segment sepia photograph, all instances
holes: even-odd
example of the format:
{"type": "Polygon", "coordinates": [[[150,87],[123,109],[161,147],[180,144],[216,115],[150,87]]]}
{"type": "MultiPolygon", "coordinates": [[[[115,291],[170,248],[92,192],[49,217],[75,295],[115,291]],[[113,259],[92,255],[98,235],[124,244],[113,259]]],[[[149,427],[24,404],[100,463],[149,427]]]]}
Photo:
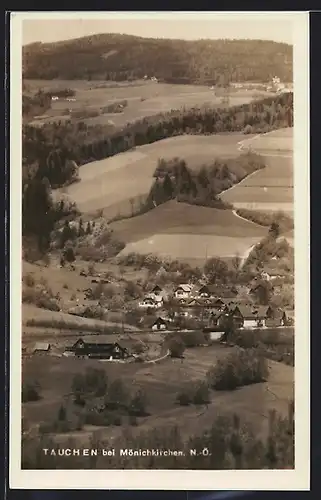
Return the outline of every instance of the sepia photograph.
{"type": "Polygon", "coordinates": [[[122,488],[309,489],[309,237],[308,14],[303,12],[165,13],[161,12],[47,13],[11,13],[11,192],[10,473],[11,487],[53,488],[95,487],[122,488]]]}

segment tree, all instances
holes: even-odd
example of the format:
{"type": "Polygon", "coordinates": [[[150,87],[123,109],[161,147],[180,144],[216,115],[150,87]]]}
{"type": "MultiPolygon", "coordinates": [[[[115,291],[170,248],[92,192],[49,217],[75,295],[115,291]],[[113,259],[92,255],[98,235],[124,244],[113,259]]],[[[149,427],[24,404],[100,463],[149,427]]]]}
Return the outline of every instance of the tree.
{"type": "Polygon", "coordinates": [[[261,280],[252,290],[251,292],[254,296],[257,302],[262,305],[268,305],[271,299],[273,290],[272,287],[271,283],[265,280],[261,280]]]}
{"type": "Polygon", "coordinates": [[[69,241],[73,239],[74,234],[71,227],[70,226],[68,220],[66,220],[63,228],[61,234],[60,242],[61,248],[63,248],[66,242],[69,241]]]}
{"type": "Polygon", "coordinates": [[[204,381],[197,383],[194,394],[193,399],[194,404],[198,405],[207,404],[210,402],[210,396],[208,383],[204,381]]]}
{"type": "Polygon", "coordinates": [[[176,358],[182,358],[185,350],[185,345],[181,338],[177,337],[171,340],[169,344],[169,350],[171,357],[176,358]]]}
{"type": "Polygon", "coordinates": [[[269,234],[275,239],[277,239],[279,237],[280,233],[280,226],[278,222],[274,221],[271,225],[269,230],[269,234]]]}
{"type": "Polygon", "coordinates": [[[78,232],[78,237],[80,237],[84,236],[85,232],[83,225],[83,221],[81,217],[79,221],[78,232]]]}
{"type": "Polygon", "coordinates": [[[79,373],[74,376],[72,383],[72,392],[75,398],[75,402],[79,403],[89,396],[103,396],[106,392],[108,385],[108,380],[105,371],[100,369],[88,368],[85,373],[79,373]]]}
{"type": "Polygon", "coordinates": [[[237,272],[239,271],[241,266],[242,260],[239,254],[237,253],[232,259],[232,265],[235,271],[237,272]]]}
{"type": "Polygon", "coordinates": [[[67,247],[64,251],[64,258],[67,262],[71,263],[75,261],[76,260],[73,248],[71,247],[67,247]]]}
{"type": "Polygon", "coordinates": [[[126,388],[122,380],[120,379],[116,379],[109,385],[108,392],[106,398],[106,404],[112,408],[117,408],[121,406],[127,406],[129,402],[129,393],[126,388]]]}
{"type": "Polygon", "coordinates": [[[197,179],[200,184],[203,188],[205,188],[210,184],[208,172],[206,167],[204,165],[200,170],[197,176],[197,179]]]}
{"type": "Polygon", "coordinates": [[[209,283],[213,284],[217,282],[218,281],[225,281],[226,277],[228,273],[228,267],[226,263],[222,260],[219,258],[214,257],[207,260],[204,266],[204,272],[208,279],[209,283]]]}
{"type": "Polygon", "coordinates": [[[65,421],[66,419],[66,409],[65,407],[61,405],[58,412],[58,420],[61,421],[65,421]]]}
{"type": "Polygon", "coordinates": [[[22,390],[22,402],[24,403],[26,402],[37,401],[41,398],[39,390],[39,384],[37,383],[28,383],[23,385],[22,390]]]}
{"type": "Polygon", "coordinates": [[[172,199],[174,192],[174,188],[170,177],[168,173],[166,173],[163,183],[163,188],[165,196],[168,199],[172,199]]]}
{"type": "Polygon", "coordinates": [[[134,198],[130,198],[129,201],[131,208],[131,215],[134,216],[134,205],[135,201],[134,198]]]}
{"type": "Polygon", "coordinates": [[[85,232],[87,236],[88,235],[91,234],[91,228],[90,221],[88,221],[85,232]]]}
{"type": "Polygon", "coordinates": [[[138,416],[142,416],[146,415],[146,411],[147,399],[146,393],[141,389],[139,389],[136,393],[134,397],[132,399],[130,405],[130,414],[138,416]]]}

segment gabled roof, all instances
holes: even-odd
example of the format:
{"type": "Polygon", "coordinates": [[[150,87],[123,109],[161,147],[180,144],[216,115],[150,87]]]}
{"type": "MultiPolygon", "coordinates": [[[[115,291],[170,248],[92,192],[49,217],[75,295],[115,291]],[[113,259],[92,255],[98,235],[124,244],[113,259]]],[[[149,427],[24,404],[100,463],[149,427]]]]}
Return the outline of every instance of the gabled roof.
{"type": "Polygon", "coordinates": [[[107,343],[102,343],[86,342],[82,340],[84,339],[79,339],[74,343],[72,347],[77,349],[77,344],[81,344],[88,350],[89,350],[97,352],[103,351],[104,352],[114,352],[115,348],[119,347],[121,349],[125,351],[127,349],[121,345],[121,342],[107,343]]]}
{"type": "Polygon", "coordinates": [[[270,318],[277,319],[282,319],[284,317],[285,313],[282,309],[278,308],[270,308],[270,318]]]}
{"type": "Polygon", "coordinates": [[[253,307],[245,305],[238,305],[233,309],[233,314],[235,314],[238,310],[244,319],[251,319],[262,318],[266,317],[267,307],[265,306],[253,307]]]}
{"type": "Polygon", "coordinates": [[[152,316],[150,317],[146,317],[144,320],[144,324],[147,328],[151,328],[156,324],[161,323],[167,325],[168,321],[162,317],[158,316],[159,317],[152,316]]]}
{"type": "Polygon", "coordinates": [[[175,292],[180,289],[181,289],[186,292],[189,293],[192,289],[192,285],[188,284],[181,284],[176,287],[175,292]]]}
{"type": "Polygon", "coordinates": [[[48,351],[50,348],[51,347],[49,343],[41,342],[37,342],[34,347],[34,351],[48,351]]]}

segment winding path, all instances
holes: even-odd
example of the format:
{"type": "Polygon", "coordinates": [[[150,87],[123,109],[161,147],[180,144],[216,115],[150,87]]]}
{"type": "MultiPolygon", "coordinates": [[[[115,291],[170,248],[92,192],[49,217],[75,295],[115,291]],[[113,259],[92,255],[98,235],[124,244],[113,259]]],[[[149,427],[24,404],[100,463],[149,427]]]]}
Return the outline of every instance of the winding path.
{"type": "MultiPolygon", "coordinates": [[[[248,151],[252,151],[264,157],[292,158],[294,154],[280,154],[280,152],[271,153],[267,154],[263,149],[261,152],[257,151],[251,147],[252,143],[257,139],[263,136],[270,134],[270,132],[263,134],[258,134],[253,137],[238,142],[238,150],[241,152],[248,151]]],[[[247,176],[239,183],[235,184],[231,187],[224,191],[220,193],[220,195],[229,191],[240,185],[244,181],[249,179],[253,175],[257,174],[257,171],[254,172],[247,176]]],[[[249,249],[248,248],[241,258],[241,263],[240,267],[242,268],[254,246],[253,244],[249,249]]],[[[236,210],[233,208],[232,212],[234,216],[239,218],[247,222],[257,225],[256,223],[237,214],[236,210]]]]}

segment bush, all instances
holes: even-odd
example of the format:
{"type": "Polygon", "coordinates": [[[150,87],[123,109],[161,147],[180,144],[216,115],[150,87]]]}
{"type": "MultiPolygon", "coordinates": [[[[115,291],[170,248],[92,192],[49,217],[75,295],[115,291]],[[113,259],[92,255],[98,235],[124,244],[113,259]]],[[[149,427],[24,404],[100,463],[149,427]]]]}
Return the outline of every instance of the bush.
{"type": "Polygon", "coordinates": [[[41,399],[40,392],[39,384],[37,383],[29,383],[22,386],[22,403],[31,402],[37,401],[41,399]]]}
{"type": "Polygon", "coordinates": [[[176,358],[180,358],[182,357],[185,350],[185,345],[181,338],[179,337],[178,337],[170,340],[169,345],[169,350],[171,357],[176,358]]]}
{"type": "Polygon", "coordinates": [[[57,300],[53,295],[51,289],[40,288],[40,289],[28,287],[22,291],[22,302],[24,303],[33,304],[40,308],[49,310],[54,311],[60,311],[60,307],[57,300]]]}
{"type": "Polygon", "coordinates": [[[99,397],[105,395],[108,385],[108,380],[105,371],[100,369],[88,368],[85,373],[86,374],[79,373],[74,376],[72,383],[72,393],[73,393],[75,402],[78,404],[82,401],[88,396],[92,396],[99,397]]]}
{"type": "Polygon", "coordinates": [[[107,426],[111,425],[111,419],[109,414],[104,412],[102,413],[97,413],[93,411],[91,412],[86,413],[85,418],[85,423],[89,425],[98,426],[103,426],[107,427],[107,426]]]}
{"type": "Polygon", "coordinates": [[[147,398],[146,394],[143,390],[139,389],[134,396],[131,401],[129,410],[131,415],[139,416],[143,416],[147,415],[146,409],[147,403],[147,398]]]}
{"type": "Polygon", "coordinates": [[[133,347],[132,349],[134,353],[138,355],[143,353],[145,350],[143,343],[139,342],[137,342],[133,347]]]}
{"type": "Polygon", "coordinates": [[[187,406],[192,402],[192,398],[190,392],[186,391],[181,391],[177,396],[177,401],[179,405],[183,406],[187,406]]]}
{"type": "Polygon", "coordinates": [[[35,285],[35,281],[34,276],[30,273],[28,273],[24,278],[23,280],[26,286],[29,287],[34,287],[35,285]]]}
{"type": "Polygon", "coordinates": [[[204,335],[201,331],[189,331],[185,332],[182,332],[180,335],[182,341],[186,347],[195,347],[206,344],[207,342],[204,335]]]}
{"type": "Polygon", "coordinates": [[[123,408],[121,407],[127,408],[130,398],[129,392],[121,379],[115,379],[109,386],[105,402],[108,408],[112,409],[123,408]]]}
{"type": "Polygon", "coordinates": [[[129,424],[132,426],[137,426],[138,424],[138,420],[136,416],[134,415],[130,415],[129,418],[129,424]]]}
{"type": "Polygon", "coordinates": [[[233,332],[229,338],[229,341],[232,343],[237,345],[242,348],[253,348],[257,347],[258,343],[257,333],[253,331],[249,330],[237,330],[233,332]]]}
{"type": "Polygon", "coordinates": [[[64,250],[63,255],[66,261],[70,263],[75,261],[75,256],[74,251],[72,247],[68,247],[64,250]]]}
{"type": "Polygon", "coordinates": [[[267,381],[268,375],[268,367],[266,358],[256,349],[243,350],[238,348],[223,360],[219,360],[216,365],[211,368],[207,374],[207,379],[211,388],[218,390],[233,390],[238,387],[255,383],[267,381]]]}
{"type": "Polygon", "coordinates": [[[209,387],[207,383],[208,382],[201,382],[196,385],[195,390],[193,397],[193,403],[196,405],[208,404],[210,401],[209,387]]]}

